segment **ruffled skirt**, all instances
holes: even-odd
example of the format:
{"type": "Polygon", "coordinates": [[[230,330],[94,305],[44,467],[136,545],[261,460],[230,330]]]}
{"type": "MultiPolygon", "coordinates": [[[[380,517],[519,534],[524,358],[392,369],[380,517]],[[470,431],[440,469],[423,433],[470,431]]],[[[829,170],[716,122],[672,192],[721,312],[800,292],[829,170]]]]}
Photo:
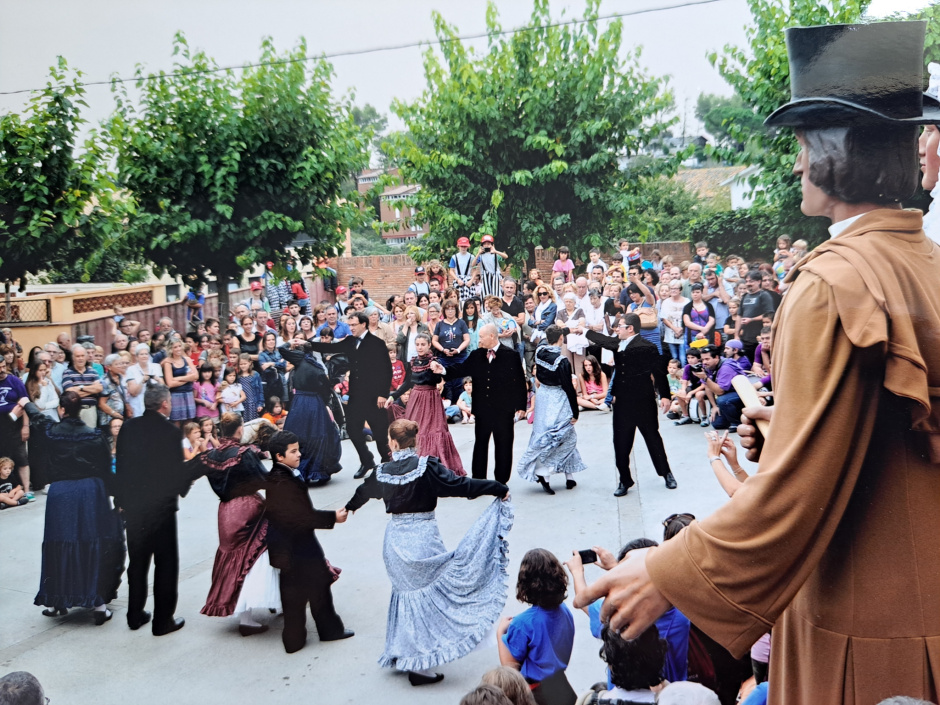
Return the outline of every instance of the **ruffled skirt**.
{"type": "Polygon", "coordinates": [[[116,597],[123,573],[126,551],[122,521],[106,494],[103,481],[99,478],[87,478],[79,480],[58,481],[49,485],[46,504],[40,585],[33,604],[57,608],[85,607],[92,608],[108,603],[116,597]]]}
{"type": "Polygon", "coordinates": [[[571,422],[573,417],[567,396],[560,386],[543,385],[536,392],[533,427],[528,447],[518,464],[517,472],[523,478],[533,482],[537,481],[537,476],[547,477],[557,473],[576,473],[587,469],[577,449],[577,438],[575,427],[571,422]]]}
{"type": "Polygon", "coordinates": [[[339,432],[322,398],[318,395],[309,392],[295,391],[290,410],[283,429],[297,435],[300,440],[302,458],[298,470],[306,483],[315,483],[327,479],[342,468],[340,463],[341,449],[339,432]]]}
{"type": "Polygon", "coordinates": [[[417,423],[419,427],[417,443],[420,454],[437,457],[443,465],[459,476],[465,476],[466,474],[447,424],[440,395],[434,386],[416,385],[412,390],[404,417],[417,423]]]}
{"type": "Polygon", "coordinates": [[[405,670],[424,670],[459,659],[473,650],[481,641],[499,617],[506,601],[508,586],[508,543],[506,539],[513,523],[513,510],[510,503],[495,499],[469,530],[455,550],[448,553],[440,535],[434,512],[393,515],[387,526],[384,545],[384,560],[392,588],[387,624],[385,650],[379,660],[380,666],[405,670]]]}
{"type": "MultiPolygon", "coordinates": [[[[268,523],[263,516],[264,504],[259,493],[235,498],[220,503],[218,513],[219,546],[214,563],[210,591],[201,613],[208,616],[229,616],[234,613],[246,580],[267,550],[266,540],[268,523]]],[[[263,583],[270,578],[261,565],[257,579],[263,583]]]]}

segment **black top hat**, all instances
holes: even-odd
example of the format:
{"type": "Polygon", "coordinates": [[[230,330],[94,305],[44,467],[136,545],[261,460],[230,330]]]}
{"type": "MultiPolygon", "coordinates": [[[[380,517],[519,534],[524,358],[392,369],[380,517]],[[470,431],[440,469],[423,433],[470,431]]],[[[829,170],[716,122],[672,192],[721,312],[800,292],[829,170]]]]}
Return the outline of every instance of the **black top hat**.
{"type": "Polygon", "coordinates": [[[790,28],[785,31],[790,68],[791,101],[772,113],[764,123],[769,126],[816,127],[873,123],[922,124],[940,122],[940,102],[923,94],[923,52],[926,22],[911,21],[848,25],[832,25],[790,28]]]}

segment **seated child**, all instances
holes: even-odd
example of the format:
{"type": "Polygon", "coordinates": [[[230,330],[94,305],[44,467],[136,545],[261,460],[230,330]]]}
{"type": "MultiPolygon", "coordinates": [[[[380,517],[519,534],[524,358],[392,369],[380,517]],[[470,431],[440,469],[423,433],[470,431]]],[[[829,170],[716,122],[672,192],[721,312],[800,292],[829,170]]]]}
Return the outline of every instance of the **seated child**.
{"type": "Polygon", "coordinates": [[[0,510],[4,509],[8,507],[25,505],[28,501],[21,485],[17,485],[14,487],[10,478],[14,468],[14,463],[12,459],[7,457],[2,457],[0,460],[0,510]]]}
{"type": "Polygon", "coordinates": [[[472,377],[466,377],[463,381],[463,392],[458,396],[457,407],[461,413],[462,419],[461,423],[466,424],[471,423],[475,423],[475,418],[472,412],[472,377]]]}
{"type": "Polygon", "coordinates": [[[262,417],[275,425],[279,430],[283,430],[284,423],[288,412],[284,411],[282,400],[276,396],[271,396],[267,401],[265,412],[262,417]]]}
{"type": "Polygon", "coordinates": [[[523,556],[517,581],[516,598],[533,606],[515,617],[505,617],[499,623],[497,630],[499,656],[501,665],[519,670],[531,686],[537,703],[554,702],[575,703],[576,696],[565,674],[571,655],[574,637],[574,626],[572,614],[564,604],[568,580],[563,568],[555,556],[545,549],[532,549],[523,556]]]}
{"type": "Polygon", "coordinates": [[[182,443],[185,461],[191,460],[201,453],[207,450],[206,444],[206,440],[203,436],[199,425],[195,422],[187,422],[183,427],[183,439],[182,443]]]}
{"type": "Polygon", "coordinates": [[[682,410],[676,397],[677,393],[681,390],[682,374],[682,366],[678,359],[670,359],[667,368],[667,378],[672,399],[670,410],[666,416],[671,419],[679,419],[682,415],[682,410]]]}

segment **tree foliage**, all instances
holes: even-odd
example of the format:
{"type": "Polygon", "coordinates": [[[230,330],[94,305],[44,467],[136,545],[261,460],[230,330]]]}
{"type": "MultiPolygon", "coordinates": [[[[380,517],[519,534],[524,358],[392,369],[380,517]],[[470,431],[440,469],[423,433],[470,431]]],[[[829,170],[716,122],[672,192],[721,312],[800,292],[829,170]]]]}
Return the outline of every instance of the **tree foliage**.
{"type": "Polygon", "coordinates": [[[351,110],[351,116],[355,124],[362,130],[372,135],[370,145],[372,156],[377,156],[381,161],[383,135],[388,125],[387,115],[381,113],[371,104],[367,103],[361,107],[355,105],[351,110]]]}
{"type": "Polygon", "coordinates": [[[717,145],[740,152],[744,150],[746,144],[730,134],[732,126],[737,126],[739,136],[742,132],[749,137],[753,134],[763,132],[762,121],[738,94],[730,97],[703,93],[698,96],[695,112],[696,117],[701,120],[706,130],[714,139],[717,145]]]}
{"type": "Polygon", "coordinates": [[[125,203],[117,197],[112,176],[106,171],[107,155],[93,132],[81,153],[76,155],[76,135],[83,121],[79,109],[86,106],[79,72],[70,72],[62,57],[50,71],[50,80],[44,89],[33,94],[23,113],[8,113],[0,116],[0,281],[8,283],[19,280],[21,289],[26,287],[26,275],[70,266],[76,277],[84,277],[86,268],[93,269],[107,248],[120,246],[123,229],[122,220],[125,203]]]}
{"type": "MultiPolygon", "coordinates": [[[[726,46],[722,53],[714,52],[707,57],[761,123],[771,112],[790,100],[789,68],[786,50],[784,30],[789,27],[858,22],[871,0],[747,0],[754,24],[746,27],[748,48],[726,46]]],[[[747,145],[747,149],[740,151],[730,148],[717,150],[721,156],[737,163],[756,164],[762,168],[752,179],[751,185],[761,184],[765,190],[755,192],[755,205],[769,207],[780,229],[817,242],[821,236],[819,230],[821,221],[803,218],[800,212],[800,182],[791,174],[798,148],[792,131],[755,129],[751,122],[729,122],[729,137],[738,143],[747,145]]]]}
{"type": "MultiPolygon", "coordinates": [[[[673,104],[664,79],[651,77],[639,66],[639,50],[626,51],[626,60],[621,60],[621,22],[615,21],[602,33],[594,20],[578,25],[552,26],[547,0],[535,0],[530,24],[537,29],[502,35],[493,3],[487,9],[488,48],[481,56],[458,40],[457,28],[448,24],[438,12],[433,15],[441,56],[429,49],[423,58],[427,89],[414,103],[395,102],[393,109],[410,131],[394,140],[405,182],[422,185],[412,204],[418,208],[418,217],[430,224],[430,232],[411,252],[419,260],[453,249],[460,235],[477,239],[487,231],[496,237],[496,243],[517,265],[531,255],[535,246],[554,247],[568,245],[575,256],[585,256],[589,247],[608,245],[612,219],[634,207],[638,180],[676,169],[676,159],[664,159],[628,175],[620,170],[618,158],[633,155],[671,123],[650,120],[673,104]]],[[[585,17],[596,20],[599,1],[588,0],[585,17]]]]}
{"type": "Polygon", "coordinates": [[[701,197],[685,188],[679,181],[664,177],[645,179],[641,181],[636,192],[633,208],[629,215],[630,223],[622,225],[619,219],[615,219],[615,229],[624,232],[638,230],[632,221],[643,222],[644,240],[689,240],[695,222],[713,212],[713,208],[701,197]]]}
{"type": "Polygon", "coordinates": [[[333,68],[325,61],[304,61],[306,43],[281,57],[269,39],[263,41],[259,65],[240,72],[221,71],[204,52],[191,53],[183,35],[177,35],[173,52],[183,57],[173,70],[182,76],[146,80],[141,66],[137,70],[140,106],[136,109],[121,86],[115,89],[117,108],[110,122],[110,133],[116,145],[121,182],[131,191],[138,207],[130,226],[132,236],[156,265],[190,281],[204,281],[210,273],[217,276],[221,307],[227,308],[228,282],[251,265],[269,260],[284,262],[287,246],[301,233],[306,244],[295,252],[302,261],[338,252],[346,229],[362,224],[367,216],[358,208],[359,198],[347,176],[367,167],[370,132],[355,125],[349,103],[334,104],[330,91],[333,68]]]}

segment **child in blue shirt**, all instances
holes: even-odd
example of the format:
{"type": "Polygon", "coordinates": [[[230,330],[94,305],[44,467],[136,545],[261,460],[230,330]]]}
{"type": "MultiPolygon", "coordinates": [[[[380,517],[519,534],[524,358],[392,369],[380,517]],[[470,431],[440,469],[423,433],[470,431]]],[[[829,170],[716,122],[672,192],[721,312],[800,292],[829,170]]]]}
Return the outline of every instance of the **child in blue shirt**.
{"type": "Polygon", "coordinates": [[[457,406],[462,416],[461,423],[465,424],[470,423],[475,423],[475,418],[472,412],[472,377],[466,377],[463,381],[463,387],[464,391],[458,397],[457,406]]]}
{"type": "Polygon", "coordinates": [[[549,688],[553,697],[558,696],[567,701],[566,694],[570,691],[570,702],[574,703],[576,696],[565,675],[573,647],[574,625],[572,614],[563,603],[566,596],[568,580],[561,564],[552,553],[544,549],[532,549],[523,557],[517,582],[517,599],[533,606],[515,617],[506,617],[501,620],[497,632],[500,662],[504,666],[518,669],[533,687],[533,694],[539,704],[549,699],[549,688]]]}

